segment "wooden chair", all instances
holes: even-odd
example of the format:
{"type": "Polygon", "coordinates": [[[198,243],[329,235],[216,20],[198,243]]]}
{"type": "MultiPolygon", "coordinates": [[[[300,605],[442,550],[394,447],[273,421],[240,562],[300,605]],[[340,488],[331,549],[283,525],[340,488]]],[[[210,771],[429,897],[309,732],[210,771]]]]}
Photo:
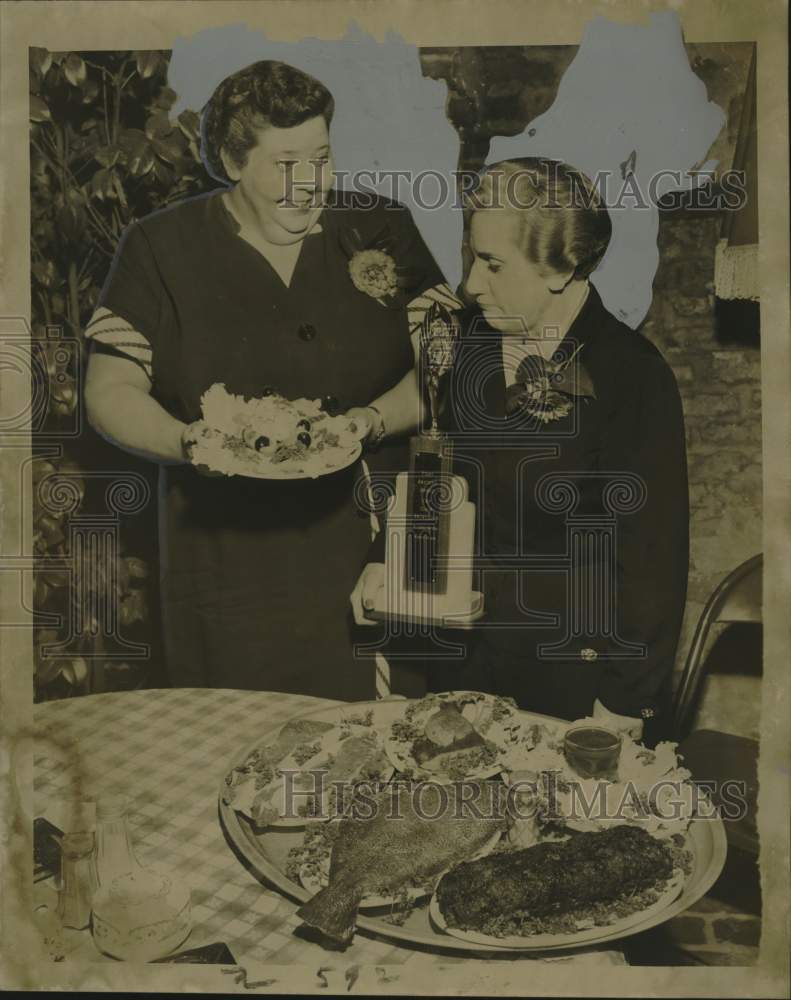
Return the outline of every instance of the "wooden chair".
{"type": "MultiPolygon", "coordinates": [[[[762,579],[763,557],[759,554],[741,564],[720,583],[707,602],[697,625],[675,697],[674,712],[676,730],[681,740],[679,750],[695,781],[716,781],[718,789],[726,781],[744,782],[746,815],[725,822],[729,844],[752,855],[757,855],[759,848],[756,820],[758,783],[757,778],[758,741],[752,739],[706,728],[689,733],[696,702],[705,673],[707,640],[714,624],[749,623],[761,624],[762,620],[762,579]]],[[[715,792],[712,799],[719,805],[725,804],[715,792]]]]}

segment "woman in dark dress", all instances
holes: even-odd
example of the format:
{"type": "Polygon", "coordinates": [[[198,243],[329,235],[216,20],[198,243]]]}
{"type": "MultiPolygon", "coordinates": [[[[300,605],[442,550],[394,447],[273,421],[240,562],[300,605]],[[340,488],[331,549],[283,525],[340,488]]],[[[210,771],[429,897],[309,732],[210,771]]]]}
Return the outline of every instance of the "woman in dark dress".
{"type": "MultiPolygon", "coordinates": [[[[667,720],[670,678],[684,610],[688,567],[688,503],[683,413],[673,373],[654,345],[609,314],[588,278],[605,253],[611,230],[609,217],[584,175],[559,162],[528,159],[495,164],[484,177],[471,219],[470,242],[473,258],[465,289],[477,305],[464,315],[464,335],[446,393],[446,428],[454,434],[456,470],[468,480],[478,510],[480,560],[486,615],[469,644],[465,665],[426,672],[433,690],[466,687],[513,696],[522,708],[569,719],[593,714],[634,733],[654,738],[667,720]]],[[[363,620],[358,599],[369,600],[381,581],[369,566],[355,590],[357,621],[363,620]]]]}
{"type": "MultiPolygon", "coordinates": [[[[206,166],[229,186],[145,218],[127,229],[87,335],[94,344],[84,397],[93,426],[117,444],[161,462],[160,501],[162,591],[169,677],[175,686],[209,686],[285,691],[352,700],[374,696],[374,662],[353,657],[354,629],[347,596],[364,563],[371,537],[370,519],[354,500],[362,463],[316,480],[278,482],[204,475],[187,460],[201,418],[200,397],[213,383],[224,383],[228,392],[257,398],[273,390],[288,398],[321,398],[330,412],[352,411],[375,440],[408,428],[417,417],[408,307],[414,298],[444,281],[405,207],[373,198],[366,210],[354,206],[350,195],[333,191],[328,131],[333,99],[320,82],[284,64],[262,61],[228,78],[218,87],[204,113],[202,128],[206,166]],[[353,282],[349,264],[354,253],[374,246],[390,256],[403,280],[388,299],[379,299],[353,282]]],[[[368,462],[394,466],[400,459],[386,446],[368,462]]]]}

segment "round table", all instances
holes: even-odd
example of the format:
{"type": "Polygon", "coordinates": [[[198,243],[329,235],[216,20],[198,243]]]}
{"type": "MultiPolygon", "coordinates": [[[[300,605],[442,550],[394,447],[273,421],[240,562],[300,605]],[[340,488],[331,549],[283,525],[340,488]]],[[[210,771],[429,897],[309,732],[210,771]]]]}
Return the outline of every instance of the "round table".
{"type": "MultiPolygon", "coordinates": [[[[263,964],[320,966],[330,954],[318,944],[293,933],[302,924],[295,914],[296,904],[262,883],[241,865],[226,840],[218,820],[217,797],[222,775],[235,753],[265,732],[295,716],[338,703],[290,694],[214,689],[169,689],[103,694],[38,704],[35,708],[36,743],[34,793],[35,817],[44,817],[62,830],[78,828],[79,803],[92,801],[98,794],[113,792],[129,796],[129,824],[139,861],[163,866],[191,889],[193,929],[182,949],[225,941],[240,966],[263,964]]],[[[360,933],[343,955],[343,962],[367,965],[440,964],[487,961],[484,957],[448,952],[426,952],[360,933]]],[[[610,965],[625,964],[620,951],[589,949],[548,959],[610,965]]],[[[103,960],[86,931],[72,932],[72,948],[78,948],[81,959],[103,960]]],[[[540,961],[545,959],[511,956],[513,961],[540,961]]]]}

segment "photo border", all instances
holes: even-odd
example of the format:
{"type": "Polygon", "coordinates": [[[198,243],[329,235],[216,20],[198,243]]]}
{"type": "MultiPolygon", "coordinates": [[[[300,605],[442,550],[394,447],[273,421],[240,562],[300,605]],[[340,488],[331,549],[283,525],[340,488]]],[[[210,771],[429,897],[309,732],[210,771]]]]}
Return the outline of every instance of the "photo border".
{"type": "MultiPolygon", "coordinates": [[[[791,516],[791,332],[789,328],[787,5],[780,0],[746,3],[735,0],[697,0],[663,5],[624,0],[612,3],[559,0],[551,5],[531,0],[270,0],[262,2],[106,2],[24,2],[0,7],[2,55],[0,82],[0,148],[4,159],[0,181],[1,263],[0,330],[25,336],[30,304],[28,101],[28,46],[53,50],[170,49],[174,39],[214,26],[243,22],[280,40],[343,37],[351,20],[380,40],[388,30],[422,46],[579,44],[584,27],[596,14],[621,22],[644,21],[650,11],[673,9],[679,13],[687,42],[758,42],[758,132],[762,361],[765,586],[759,813],[764,927],[759,964],[748,968],[614,968],[584,979],[572,963],[529,964],[510,961],[401,966],[392,993],[509,996],[785,996],[788,987],[789,813],[789,652],[791,648],[791,516]]],[[[43,955],[32,922],[31,856],[33,737],[32,642],[26,629],[0,630],[0,693],[3,716],[3,804],[2,984],[8,988],[101,991],[250,992],[215,967],[52,963],[43,955]]],[[[0,450],[0,546],[15,536],[21,516],[15,457],[0,450]]],[[[267,966],[279,984],[269,992],[322,993],[314,967],[267,966]]],[[[30,403],[23,378],[3,373],[0,395],[2,415],[18,412],[30,403]]],[[[0,619],[13,618],[19,590],[0,574],[0,619]]],[[[332,955],[329,964],[342,969],[344,958],[332,955]]]]}

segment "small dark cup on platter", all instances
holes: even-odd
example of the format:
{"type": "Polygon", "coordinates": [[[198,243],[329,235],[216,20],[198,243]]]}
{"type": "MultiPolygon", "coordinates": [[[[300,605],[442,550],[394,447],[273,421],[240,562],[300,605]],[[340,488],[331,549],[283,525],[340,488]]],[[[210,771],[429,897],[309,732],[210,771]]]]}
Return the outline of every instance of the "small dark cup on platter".
{"type": "Polygon", "coordinates": [[[564,753],[569,764],[580,777],[614,780],[617,776],[621,747],[621,737],[616,733],[608,729],[590,724],[586,724],[568,729],[564,741],[564,753]]]}

